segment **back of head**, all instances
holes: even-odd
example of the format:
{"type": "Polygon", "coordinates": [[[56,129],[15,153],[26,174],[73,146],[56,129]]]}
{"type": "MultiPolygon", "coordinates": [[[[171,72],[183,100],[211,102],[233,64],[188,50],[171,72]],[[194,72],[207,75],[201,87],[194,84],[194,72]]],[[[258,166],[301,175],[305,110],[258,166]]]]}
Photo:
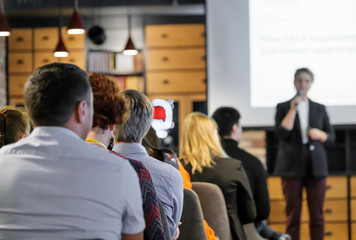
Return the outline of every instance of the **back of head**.
{"type": "Polygon", "coordinates": [[[220,136],[223,137],[228,137],[231,135],[233,124],[238,124],[241,116],[239,112],[235,109],[230,107],[221,107],[216,110],[212,116],[212,117],[216,122],[218,126],[218,131],[220,136]]]}
{"type": "Polygon", "coordinates": [[[150,127],[152,121],[153,113],[153,108],[150,102],[146,96],[138,91],[129,89],[124,91],[122,93],[126,100],[127,105],[130,112],[130,115],[126,122],[121,125],[116,126],[114,133],[115,140],[118,142],[124,142],[129,143],[131,142],[140,143],[146,134],[150,127]]]}
{"type": "Polygon", "coordinates": [[[213,163],[212,157],[216,156],[220,157],[224,157],[225,155],[220,144],[219,138],[217,134],[217,127],[215,122],[207,116],[201,113],[195,113],[195,112],[188,115],[185,119],[183,123],[182,130],[182,135],[180,143],[180,158],[182,158],[186,164],[191,164],[193,174],[196,170],[200,173],[203,169],[203,167],[211,167],[213,163]]]}
{"type": "Polygon", "coordinates": [[[24,135],[28,135],[30,130],[30,125],[28,120],[24,113],[17,109],[8,107],[3,108],[5,109],[0,110],[0,147],[17,141],[24,135]]]}
{"type": "Polygon", "coordinates": [[[25,104],[31,119],[36,126],[63,126],[70,118],[74,110],[77,103],[84,100],[91,106],[91,89],[86,72],[74,65],[62,63],[53,63],[51,64],[45,65],[35,70],[30,76],[25,86],[25,90],[24,94],[25,98],[25,104]]]}
{"type": "Polygon", "coordinates": [[[109,125],[116,124],[122,124],[124,120],[124,116],[127,111],[127,108],[125,100],[119,92],[119,89],[115,83],[111,80],[109,76],[101,74],[95,73],[89,73],[89,79],[93,93],[93,107],[94,111],[93,122],[93,128],[98,126],[100,128],[104,130],[108,129],[109,125]]]}

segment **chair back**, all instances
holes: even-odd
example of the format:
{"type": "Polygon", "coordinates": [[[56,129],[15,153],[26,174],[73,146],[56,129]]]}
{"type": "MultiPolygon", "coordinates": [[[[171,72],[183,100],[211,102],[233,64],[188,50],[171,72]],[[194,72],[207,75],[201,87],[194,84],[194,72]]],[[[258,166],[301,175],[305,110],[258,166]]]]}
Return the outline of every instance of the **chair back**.
{"type": "Polygon", "coordinates": [[[201,182],[192,182],[192,189],[196,192],[199,197],[204,217],[208,224],[214,231],[220,240],[232,240],[230,226],[225,200],[222,192],[220,188],[216,185],[211,183],[201,182]]]}
{"type": "Polygon", "coordinates": [[[182,224],[179,228],[180,232],[179,240],[207,240],[207,237],[203,221],[204,219],[198,195],[192,190],[188,189],[184,189],[184,200],[183,211],[181,219],[182,224]]]}

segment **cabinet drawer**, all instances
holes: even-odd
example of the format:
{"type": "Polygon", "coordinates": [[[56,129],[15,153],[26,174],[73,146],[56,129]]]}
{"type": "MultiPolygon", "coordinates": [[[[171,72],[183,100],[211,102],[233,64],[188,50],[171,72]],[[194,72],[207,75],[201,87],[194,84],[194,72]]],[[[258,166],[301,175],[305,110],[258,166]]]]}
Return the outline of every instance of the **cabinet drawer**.
{"type": "Polygon", "coordinates": [[[49,52],[49,51],[47,52],[35,52],[35,58],[34,56],[35,65],[34,63],[35,69],[44,65],[55,62],[58,62],[58,58],[54,57],[53,52],[49,52]]]}
{"type": "Polygon", "coordinates": [[[58,32],[58,28],[53,27],[51,28],[35,28],[34,31],[34,49],[37,50],[49,50],[54,51],[55,48],[58,42],[59,36],[58,32]]]}
{"type": "Polygon", "coordinates": [[[69,54],[69,56],[65,58],[60,58],[59,61],[63,63],[68,63],[76,65],[82,69],[85,70],[86,68],[85,55],[84,51],[70,51],[69,54]]]}
{"type": "MultiPolygon", "coordinates": [[[[343,199],[345,200],[327,200],[325,201],[323,210],[324,214],[325,221],[347,221],[348,216],[347,207],[347,199],[343,199]]],[[[308,210],[307,201],[303,201],[302,217],[302,221],[309,221],[309,214],[308,210]]]]}
{"type": "Polygon", "coordinates": [[[148,71],[153,70],[177,70],[182,69],[180,70],[187,69],[205,69],[206,65],[206,54],[204,48],[196,48],[194,49],[155,49],[147,50],[147,56],[146,67],[148,71]]]}
{"type": "Polygon", "coordinates": [[[352,223],[351,226],[351,240],[356,240],[356,223],[352,223]]]}
{"type": "Polygon", "coordinates": [[[24,106],[24,98],[22,97],[10,97],[9,100],[9,105],[13,107],[22,106],[24,106]]]}
{"type": "Polygon", "coordinates": [[[9,49],[10,51],[15,50],[31,50],[32,48],[32,29],[30,28],[19,28],[17,29],[15,28],[11,30],[11,34],[9,37],[8,41],[9,49]]]}
{"type": "Polygon", "coordinates": [[[348,240],[348,227],[347,223],[327,223],[325,224],[324,235],[324,240],[348,240]]]}
{"type": "Polygon", "coordinates": [[[352,221],[356,221],[356,199],[352,199],[350,205],[351,203],[351,219],[352,221]]]}
{"type": "MultiPolygon", "coordinates": [[[[347,213],[347,199],[343,200],[329,200],[325,201],[324,208],[323,207],[325,221],[347,221],[348,214],[347,213]]],[[[269,218],[270,222],[277,223],[286,221],[285,209],[286,203],[282,201],[271,201],[271,212],[269,218]]],[[[309,221],[309,214],[307,202],[305,199],[302,203],[302,208],[301,221],[305,222],[309,221]]]]}
{"type": "Polygon", "coordinates": [[[350,179],[350,187],[351,189],[350,188],[351,193],[351,197],[356,197],[356,176],[352,176],[350,179]]]}
{"type": "Polygon", "coordinates": [[[24,86],[28,78],[27,74],[22,76],[9,76],[9,95],[12,96],[19,96],[23,97],[24,91],[24,86]]]}
{"type": "Polygon", "coordinates": [[[284,198],[282,186],[282,182],[280,177],[268,177],[267,182],[270,199],[271,200],[284,200],[284,198]]]}
{"type": "Polygon", "coordinates": [[[62,29],[62,38],[66,47],[69,51],[71,50],[80,49],[84,49],[85,45],[85,34],[71,35],[66,33],[67,28],[65,27],[63,28],[62,29]]]}
{"type": "Polygon", "coordinates": [[[9,55],[9,64],[8,69],[10,73],[28,73],[32,72],[33,68],[32,57],[32,53],[14,53],[10,52],[9,55]]]}
{"type": "Polygon", "coordinates": [[[271,201],[270,204],[271,209],[269,217],[269,221],[272,223],[277,223],[286,222],[286,215],[285,210],[286,204],[284,200],[278,200],[276,201],[271,201]]]}
{"type": "Polygon", "coordinates": [[[206,76],[205,71],[200,71],[198,72],[179,72],[159,73],[155,73],[151,72],[146,74],[147,84],[147,93],[171,93],[175,92],[178,93],[201,92],[206,92],[206,76]]]}
{"type": "Polygon", "coordinates": [[[187,24],[185,25],[154,25],[146,26],[145,33],[146,41],[146,45],[148,48],[153,47],[176,47],[199,46],[205,46],[205,26],[202,24],[187,24]]]}
{"type": "Polygon", "coordinates": [[[327,199],[332,198],[346,198],[347,196],[347,178],[344,176],[330,176],[332,177],[327,177],[327,181],[326,188],[327,188],[326,193],[326,197],[327,199]]]}

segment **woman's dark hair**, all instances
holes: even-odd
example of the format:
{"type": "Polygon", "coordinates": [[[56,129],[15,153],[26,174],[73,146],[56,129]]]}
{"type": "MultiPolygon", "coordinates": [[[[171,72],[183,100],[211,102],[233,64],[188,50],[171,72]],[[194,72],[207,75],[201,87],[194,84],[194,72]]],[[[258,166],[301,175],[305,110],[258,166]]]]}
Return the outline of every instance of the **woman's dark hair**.
{"type": "Polygon", "coordinates": [[[119,89],[115,83],[111,80],[109,76],[101,74],[95,73],[89,73],[89,79],[93,93],[93,106],[94,110],[93,123],[92,128],[97,126],[104,130],[108,129],[110,124],[119,125],[123,123],[126,117],[125,113],[126,114],[128,110],[125,100],[121,94],[119,93],[119,89]]]}
{"type": "Polygon", "coordinates": [[[0,147],[18,141],[21,136],[24,135],[28,134],[30,130],[30,125],[27,117],[24,113],[17,109],[8,107],[6,107],[1,110],[0,111],[0,147]]]}
{"type": "Polygon", "coordinates": [[[296,79],[297,76],[301,73],[308,73],[306,74],[310,75],[312,81],[314,81],[314,75],[312,71],[310,69],[306,68],[301,68],[297,69],[294,75],[294,79],[296,79]]]}

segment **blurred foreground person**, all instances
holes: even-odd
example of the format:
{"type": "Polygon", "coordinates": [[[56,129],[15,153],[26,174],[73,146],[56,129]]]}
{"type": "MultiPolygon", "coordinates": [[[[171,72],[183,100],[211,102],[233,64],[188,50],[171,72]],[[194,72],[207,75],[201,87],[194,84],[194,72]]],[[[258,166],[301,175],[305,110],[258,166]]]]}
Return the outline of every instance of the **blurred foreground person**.
{"type": "Polygon", "coordinates": [[[93,113],[92,108],[92,93],[87,74],[77,66],[69,64],[55,63],[38,68],[29,78],[25,87],[25,104],[29,115],[35,127],[30,136],[14,144],[8,145],[0,149],[0,239],[9,239],[24,240],[33,239],[40,240],[49,239],[53,240],[74,239],[141,240],[145,226],[142,208],[136,207],[142,205],[141,194],[137,175],[128,162],[106,151],[100,149],[84,141],[92,126],[93,113]]]}

